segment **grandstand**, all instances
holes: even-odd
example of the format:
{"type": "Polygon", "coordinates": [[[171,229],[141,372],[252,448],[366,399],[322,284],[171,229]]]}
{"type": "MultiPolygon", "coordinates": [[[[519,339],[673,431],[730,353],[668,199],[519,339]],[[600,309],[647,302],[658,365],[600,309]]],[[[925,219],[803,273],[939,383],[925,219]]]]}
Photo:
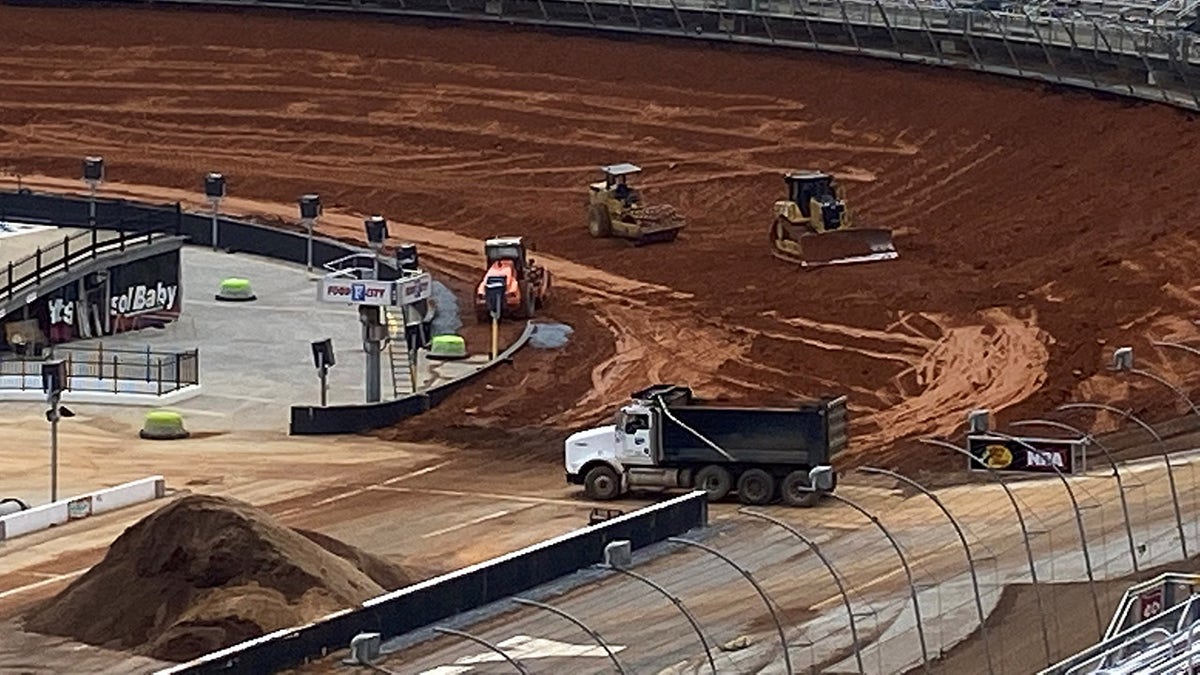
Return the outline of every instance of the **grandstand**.
{"type": "Polygon", "coordinates": [[[1200,594],[1197,587],[1200,582],[1200,575],[1167,573],[1131,587],[1126,591],[1102,640],[1082,651],[1042,671],[1039,675],[1082,675],[1092,673],[1110,675],[1162,675],[1195,672],[1195,667],[1200,665],[1200,594]]]}

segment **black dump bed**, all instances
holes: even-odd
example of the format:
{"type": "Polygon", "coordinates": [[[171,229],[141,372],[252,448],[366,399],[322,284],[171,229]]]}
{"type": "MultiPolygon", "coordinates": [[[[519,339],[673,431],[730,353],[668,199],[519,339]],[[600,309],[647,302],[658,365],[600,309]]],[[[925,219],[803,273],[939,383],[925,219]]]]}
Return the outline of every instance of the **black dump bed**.
{"type": "Polygon", "coordinates": [[[848,445],[846,399],[842,397],[799,403],[792,407],[733,407],[710,405],[696,399],[688,386],[659,385],[633,394],[634,398],[653,405],[661,411],[658,415],[659,438],[663,464],[702,462],[724,463],[732,461],[759,464],[790,464],[810,466],[829,463],[831,457],[848,445]],[[724,457],[713,444],[733,458],[724,457]]]}

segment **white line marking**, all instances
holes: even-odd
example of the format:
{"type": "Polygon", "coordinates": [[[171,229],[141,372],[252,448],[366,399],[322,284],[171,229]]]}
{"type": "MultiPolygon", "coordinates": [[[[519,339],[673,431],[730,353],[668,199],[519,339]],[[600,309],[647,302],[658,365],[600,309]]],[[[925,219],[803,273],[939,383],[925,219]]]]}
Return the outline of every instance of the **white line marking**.
{"type": "Polygon", "coordinates": [[[88,568],[86,568],[63,574],[56,575],[45,579],[12,589],[0,592],[0,599],[19,594],[24,592],[55,583],[59,581],[81,575],[86,572],[88,568]]]}
{"type": "Polygon", "coordinates": [[[508,510],[502,510],[490,514],[459,523],[455,525],[430,532],[422,535],[422,538],[428,538],[445,534],[477,524],[505,516],[512,512],[508,510]]]}
{"type": "Polygon", "coordinates": [[[451,463],[452,460],[447,460],[429,467],[418,470],[405,475],[395,477],[382,482],[378,485],[385,486],[390,485],[415,477],[427,474],[437,470],[451,463]]]}
{"type": "MultiPolygon", "coordinates": [[[[405,474],[391,478],[379,483],[347,491],[313,503],[312,507],[322,506],[362,494],[368,490],[380,488],[415,477],[430,473],[449,464],[453,460],[448,460],[440,463],[405,474]]],[[[302,510],[304,508],[294,508],[275,514],[278,517],[284,517],[302,510]]]]}
{"type": "Polygon", "coordinates": [[[311,506],[320,506],[324,505],[352,497],[366,492],[368,488],[364,487],[346,492],[316,502],[311,506]]]}
{"type": "Polygon", "coordinates": [[[511,501],[536,504],[560,505],[578,507],[601,506],[597,503],[561,499],[499,494],[479,492],[472,492],[427,488],[419,488],[397,487],[380,485],[370,488],[401,492],[430,494],[434,495],[511,501]]]}

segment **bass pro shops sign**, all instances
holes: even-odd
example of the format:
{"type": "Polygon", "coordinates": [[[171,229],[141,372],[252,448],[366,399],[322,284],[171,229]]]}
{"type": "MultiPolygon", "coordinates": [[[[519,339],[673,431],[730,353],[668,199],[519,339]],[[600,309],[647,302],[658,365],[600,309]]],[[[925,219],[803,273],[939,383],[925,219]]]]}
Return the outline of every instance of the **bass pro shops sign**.
{"type": "Polygon", "coordinates": [[[973,435],[968,437],[968,450],[974,459],[970,463],[970,470],[983,471],[985,466],[993,471],[1006,472],[1061,473],[1068,474],[1084,471],[1087,443],[1081,440],[1016,437],[1009,438],[989,435],[973,435]]]}

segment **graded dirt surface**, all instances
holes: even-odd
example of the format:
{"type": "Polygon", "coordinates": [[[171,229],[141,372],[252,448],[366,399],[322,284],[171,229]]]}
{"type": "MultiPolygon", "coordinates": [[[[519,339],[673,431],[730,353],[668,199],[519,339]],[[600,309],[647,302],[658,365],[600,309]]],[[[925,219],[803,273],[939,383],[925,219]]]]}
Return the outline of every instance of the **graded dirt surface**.
{"type": "MultiPolygon", "coordinates": [[[[477,412],[488,428],[550,423],[563,428],[604,418],[629,391],[655,380],[685,381],[712,396],[762,402],[848,392],[856,414],[856,445],[844,461],[907,462],[896,440],[955,430],[970,407],[1038,411],[1079,394],[1125,394],[1103,368],[1117,343],[1141,345],[1143,363],[1162,366],[1143,338],[1192,338],[1196,196],[1173,188],[1194,182],[1190,117],[1165,107],[1127,104],[1010,81],[797,52],[723,49],[683,43],[651,44],[450,25],[423,26],[351,19],[131,10],[3,9],[0,20],[11,29],[0,71],[6,94],[0,117],[0,163],[16,173],[74,178],[81,155],[104,155],[110,179],[129,186],[181,188],[194,199],[203,171],[222,170],[235,197],[277,204],[290,219],[296,195],[317,189],[332,211],[375,212],[431,230],[419,245],[453,237],[452,247],[426,246],[435,269],[458,264],[477,277],[480,239],[500,232],[532,236],[560,284],[549,317],[572,325],[581,347],[541,371],[501,376],[502,395],[477,412]],[[766,227],[786,169],[829,169],[841,179],[860,223],[895,228],[898,261],[805,272],[769,256],[766,227]],[[585,231],[583,203],[598,164],[624,160],[642,164],[646,200],[681,207],[691,223],[676,243],[636,249],[619,240],[594,241],[585,231]],[[77,21],[95,27],[84,36],[60,28],[77,21]]],[[[357,239],[360,225],[349,217],[325,232],[357,239]]],[[[1134,398],[1140,408],[1167,400],[1149,387],[1134,398]]]]}
{"type": "MultiPolygon", "coordinates": [[[[109,176],[102,195],[181,200],[199,208],[202,173],[221,170],[231,181],[225,212],[292,220],[298,195],[318,191],[326,206],[321,233],[359,241],[363,215],[380,212],[392,223],[393,244],[415,241],[432,269],[464,297],[482,273],[481,239],[496,234],[528,235],[554,278],[554,299],[542,318],[575,329],[561,350],[530,350],[430,412],[376,436],[315,443],[246,434],[195,440],[195,454],[128,444],[128,428],[72,438],[91,452],[63,455],[67,480],[85,488],[160,472],[186,487],[249,500],[288,526],[307,528],[431,573],[483,560],[581,525],[589,505],[561,483],[561,439],[572,430],[604,420],[631,391],[660,380],[692,384],[704,397],[761,403],[847,392],[854,412],[853,447],[839,463],[886,465],[914,472],[959,470],[962,460],[909,443],[916,436],[954,433],[970,408],[988,407],[1005,419],[1040,414],[1071,398],[1129,405],[1155,422],[1172,416],[1178,405],[1155,386],[1114,377],[1104,369],[1115,346],[1132,344],[1141,364],[1179,383],[1193,376],[1191,357],[1159,354],[1147,339],[1194,340],[1198,196],[1174,186],[1194,185],[1196,145],[1191,117],[1167,108],[1105,100],[1013,81],[804,53],[602,39],[446,24],[140,9],[35,9],[0,6],[7,46],[0,58],[0,168],[36,189],[79,191],[79,158],[103,154],[109,176]],[[803,272],[770,256],[766,230],[786,169],[823,168],[840,178],[859,223],[894,228],[900,260],[803,272]],[[598,164],[638,162],[646,201],[674,203],[691,223],[676,242],[643,248],[587,235],[583,205],[598,164]]],[[[46,597],[99,560],[132,515],[126,512],[22,538],[6,554],[0,617],[46,597]]],[[[848,534],[838,563],[854,570],[859,588],[881,581],[902,598],[893,552],[844,509],[789,514],[795,522],[848,534]]],[[[1008,510],[976,498],[971,485],[956,495],[1011,580],[1022,562],[1008,510]]],[[[926,582],[962,572],[951,534],[930,534],[936,513],[909,500],[905,545],[923,548],[926,582]]],[[[45,443],[39,409],[0,422],[14,442],[0,457],[26,474],[44,469],[14,445],[45,443]]],[[[1057,486],[1041,483],[1045,532],[1067,532],[1047,545],[1063,582],[1079,579],[1060,560],[1071,528],[1057,486]]],[[[1111,493],[1087,514],[1121,561],[1111,493]]],[[[1169,514],[1159,494],[1141,505],[1156,556],[1169,514]]],[[[815,596],[789,599],[801,614],[829,588],[795,584],[789,560],[778,585],[815,596]]],[[[886,649],[912,652],[912,634],[897,628],[886,649]]],[[[969,632],[971,607],[962,592],[955,626],[969,632]]],[[[742,595],[707,598],[714,607],[746,602],[742,595]]],[[[1019,608],[1005,621],[1030,624],[1029,612],[1019,608]]],[[[888,492],[871,505],[882,510],[898,499],[888,492]]],[[[1112,482],[1090,477],[1097,494],[1112,482]]]]}

